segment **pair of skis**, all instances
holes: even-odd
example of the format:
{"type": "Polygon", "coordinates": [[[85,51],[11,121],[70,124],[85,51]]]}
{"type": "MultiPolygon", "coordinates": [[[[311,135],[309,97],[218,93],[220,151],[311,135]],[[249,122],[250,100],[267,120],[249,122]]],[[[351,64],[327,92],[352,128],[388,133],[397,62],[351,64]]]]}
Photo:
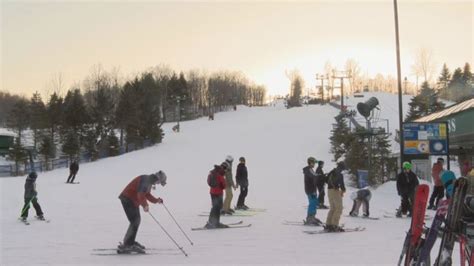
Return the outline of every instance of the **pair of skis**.
{"type": "Polygon", "coordinates": [[[224,224],[228,226],[229,227],[220,227],[212,228],[200,227],[192,228],[190,229],[194,231],[207,230],[213,230],[228,229],[243,228],[247,228],[251,226],[253,224],[243,224],[243,221],[238,221],[240,222],[224,224]]]}

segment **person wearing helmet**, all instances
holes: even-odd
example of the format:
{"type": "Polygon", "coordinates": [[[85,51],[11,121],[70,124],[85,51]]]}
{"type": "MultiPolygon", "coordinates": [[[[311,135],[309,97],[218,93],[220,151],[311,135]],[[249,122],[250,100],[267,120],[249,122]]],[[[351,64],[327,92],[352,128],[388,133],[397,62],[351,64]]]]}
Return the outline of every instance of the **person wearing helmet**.
{"type": "Polygon", "coordinates": [[[363,216],[365,217],[369,217],[369,202],[371,198],[371,192],[368,188],[364,188],[356,191],[352,193],[350,197],[353,201],[353,205],[352,209],[349,214],[350,216],[354,216],[354,217],[358,216],[359,210],[362,205],[363,209],[363,216]]]}
{"type": "Polygon", "coordinates": [[[314,157],[309,157],[307,160],[307,166],[303,168],[304,180],[304,187],[308,200],[307,216],[304,224],[311,225],[321,225],[321,221],[315,217],[317,210],[318,202],[317,193],[317,189],[318,177],[314,171],[314,167],[317,161],[314,157]]]}
{"type": "Polygon", "coordinates": [[[167,177],[163,170],[149,175],[141,175],[133,179],[124,189],[119,196],[122,205],[126,215],[130,223],[122,244],[117,248],[122,252],[133,252],[144,253],[144,249],[145,247],[136,241],[136,237],[141,220],[139,206],[141,206],[145,212],[149,211],[148,201],[154,203],[164,203],[160,197],[156,198],[150,193],[152,188],[157,184],[165,186],[167,181],[167,177]]]}
{"type": "Polygon", "coordinates": [[[20,220],[26,223],[31,202],[34,208],[35,208],[36,214],[36,218],[40,220],[45,220],[44,215],[43,217],[44,214],[39,203],[38,202],[38,196],[37,198],[38,193],[36,189],[36,180],[38,176],[36,172],[33,171],[27,176],[24,187],[25,190],[24,195],[24,201],[25,203],[22,209],[20,220]]]}
{"type": "Polygon", "coordinates": [[[398,174],[397,179],[397,190],[398,194],[401,198],[401,206],[397,211],[396,216],[399,217],[408,213],[408,216],[411,217],[412,209],[415,193],[416,188],[419,184],[418,178],[411,170],[413,165],[409,162],[404,162],[402,166],[403,168],[402,172],[398,174]]]}
{"type": "Polygon", "coordinates": [[[231,207],[231,202],[233,198],[233,194],[232,189],[236,190],[237,186],[235,184],[233,180],[232,165],[233,161],[233,157],[229,155],[225,158],[225,162],[230,166],[226,168],[225,175],[226,186],[225,191],[225,196],[223,205],[222,214],[229,215],[233,215],[234,211],[231,207]]]}
{"type": "Polygon", "coordinates": [[[236,172],[236,177],[237,187],[240,187],[240,192],[237,203],[236,208],[238,210],[247,210],[250,208],[249,207],[245,205],[245,199],[248,194],[248,188],[249,184],[248,179],[248,173],[246,165],[246,161],[244,157],[240,157],[236,172]]]}
{"type": "Polygon", "coordinates": [[[428,209],[436,210],[437,208],[438,203],[444,196],[444,189],[443,185],[441,181],[441,176],[444,170],[443,167],[444,163],[444,159],[440,157],[441,158],[438,158],[436,163],[433,164],[432,171],[432,176],[434,184],[433,191],[431,196],[429,200],[429,204],[428,209]]]}
{"type": "Polygon", "coordinates": [[[316,170],[316,175],[318,175],[318,185],[317,183],[318,192],[319,196],[318,197],[319,204],[318,208],[321,209],[328,209],[329,207],[325,205],[324,206],[325,198],[325,185],[327,181],[326,179],[326,175],[324,173],[323,169],[324,165],[324,161],[318,161],[318,166],[316,170]]]}
{"type": "Polygon", "coordinates": [[[211,204],[212,204],[211,210],[209,216],[208,221],[204,227],[210,229],[228,227],[220,222],[221,210],[223,206],[223,192],[226,187],[226,182],[224,176],[227,169],[230,165],[226,162],[224,162],[220,165],[214,165],[214,169],[209,172],[208,179],[208,184],[210,187],[211,204]]]}
{"type": "Polygon", "coordinates": [[[343,197],[346,190],[344,181],[344,177],[342,172],[346,169],[345,162],[341,161],[337,163],[337,167],[331,171],[328,175],[328,188],[329,210],[326,221],[326,225],[325,230],[331,232],[343,232],[344,230],[339,224],[339,223],[343,208],[343,197]]]}

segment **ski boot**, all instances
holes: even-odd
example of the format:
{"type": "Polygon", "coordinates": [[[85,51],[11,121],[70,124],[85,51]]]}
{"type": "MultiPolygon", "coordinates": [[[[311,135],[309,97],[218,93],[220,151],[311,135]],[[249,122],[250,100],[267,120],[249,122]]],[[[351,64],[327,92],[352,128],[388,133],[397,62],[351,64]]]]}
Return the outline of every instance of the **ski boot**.
{"type": "Polygon", "coordinates": [[[120,254],[128,254],[135,253],[144,254],[146,253],[144,249],[142,249],[136,245],[135,244],[131,245],[126,245],[120,244],[117,248],[117,253],[120,254]]]}
{"type": "Polygon", "coordinates": [[[321,204],[317,207],[320,209],[329,209],[329,207],[323,204],[321,204]]]}
{"type": "Polygon", "coordinates": [[[217,227],[218,228],[229,228],[229,225],[223,224],[224,223],[219,223],[217,227]]]}
{"type": "Polygon", "coordinates": [[[35,216],[35,218],[39,220],[44,221],[46,220],[43,215],[38,215],[40,216],[35,216]]]}
{"type": "Polygon", "coordinates": [[[209,229],[214,229],[218,227],[214,224],[209,222],[207,222],[205,226],[204,227],[204,228],[209,229]]]}
{"type": "Polygon", "coordinates": [[[138,242],[136,241],[135,240],[134,245],[144,250],[147,248],[138,242]]]}

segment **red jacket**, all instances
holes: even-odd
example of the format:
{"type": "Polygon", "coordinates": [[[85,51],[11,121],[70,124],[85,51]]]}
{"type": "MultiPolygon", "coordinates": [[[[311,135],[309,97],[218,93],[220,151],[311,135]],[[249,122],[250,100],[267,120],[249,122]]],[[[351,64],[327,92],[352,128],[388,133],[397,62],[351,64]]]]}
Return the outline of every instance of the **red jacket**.
{"type": "Polygon", "coordinates": [[[225,190],[226,186],[226,184],[224,176],[224,171],[214,170],[212,171],[216,171],[217,180],[219,185],[216,187],[211,187],[210,190],[210,194],[220,196],[218,195],[223,195],[223,190],[225,190]]]}
{"type": "Polygon", "coordinates": [[[436,163],[434,163],[432,169],[432,175],[435,187],[436,186],[443,186],[442,182],[441,181],[441,172],[443,171],[443,167],[442,164],[436,163]]]}
{"type": "Polygon", "coordinates": [[[153,183],[150,179],[150,175],[140,175],[132,180],[125,188],[120,195],[120,197],[125,197],[133,201],[136,207],[140,205],[144,207],[148,205],[147,200],[153,203],[157,203],[158,199],[156,198],[150,193],[153,183]]]}

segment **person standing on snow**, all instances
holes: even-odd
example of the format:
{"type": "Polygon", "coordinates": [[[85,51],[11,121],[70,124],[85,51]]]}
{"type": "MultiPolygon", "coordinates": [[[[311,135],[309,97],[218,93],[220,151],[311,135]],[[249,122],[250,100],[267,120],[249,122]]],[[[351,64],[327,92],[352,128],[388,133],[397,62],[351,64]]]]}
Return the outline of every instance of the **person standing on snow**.
{"type": "Polygon", "coordinates": [[[454,191],[454,184],[456,180],[456,178],[454,172],[447,170],[446,172],[445,170],[441,176],[441,180],[444,187],[446,191],[446,196],[448,199],[452,198],[454,191]]]}
{"type": "Polygon", "coordinates": [[[78,172],[79,168],[78,162],[75,159],[70,165],[69,170],[70,168],[70,174],[68,178],[66,183],[74,183],[74,180],[78,172]]]}
{"type": "Polygon", "coordinates": [[[432,194],[430,198],[429,203],[428,209],[436,210],[438,203],[444,196],[444,187],[441,181],[441,175],[444,170],[443,168],[444,160],[443,158],[438,158],[436,163],[433,164],[432,171],[432,176],[434,184],[434,186],[432,194]]]}
{"type": "Polygon", "coordinates": [[[352,193],[350,197],[353,201],[353,205],[352,209],[349,214],[350,216],[354,216],[354,217],[358,216],[359,210],[362,205],[363,207],[363,216],[365,217],[369,217],[369,202],[371,198],[371,191],[368,189],[364,188],[356,191],[352,193]]]}
{"type": "Polygon", "coordinates": [[[126,215],[130,223],[127,231],[124,237],[123,243],[119,246],[119,250],[124,251],[133,251],[142,253],[145,247],[136,241],[136,237],[141,220],[139,206],[141,206],[145,212],[149,212],[149,206],[147,201],[154,203],[164,203],[160,197],[156,198],[150,193],[151,189],[154,185],[159,184],[164,187],[166,185],[167,177],[163,171],[158,172],[150,175],[141,175],[133,179],[123,190],[119,197],[126,215]]]}
{"type": "Polygon", "coordinates": [[[233,198],[233,194],[232,189],[236,189],[237,188],[233,180],[232,166],[233,158],[232,156],[228,155],[226,158],[225,162],[227,162],[229,166],[228,167],[225,172],[225,182],[226,180],[225,197],[222,212],[224,214],[229,215],[233,215],[231,214],[235,212],[234,211],[231,207],[231,202],[233,198]]]}
{"type": "Polygon", "coordinates": [[[38,193],[36,189],[36,185],[37,173],[33,171],[27,176],[24,187],[25,190],[24,195],[24,201],[25,203],[22,209],[21,214],[21,221],[26,222],[28,215],[30,204],[31,202],[36,212],[36,218],[40,220],[45,220],[42,209],[38,202],[38,196],[37,198],[38,193]]]}
{"type": "Polygon", "coordinates": [[[409,162],[405,162],[402,164],[403,170],[397,175],[397,190],[398,194],[401,198],[401,205],[396,214],[396,217],[400,217],[408,212],[408,216],[411,217],[416,187],[420,184],[417,177],[411,170],[413,165],[409,162]]]}
{"type": "Polygon", "coordinates": [[[342,173],[346,168],[345,163],[342,161],[337,163],[337,167],[331,171],[328,175],[328,189],[329,207],[329,211],[327,217],[325,230],[332,232],[342,232],[345,230],[339,226],[339,221],[342,213],[343,207],[342,199],[346,190],[344,182],[344,177],[342,173]]]}
{"type": "Polygon", "coordinates": [[[236,177],[237,187],[241,186],[240,187],[240,192],[237,203],[236,208],[238,210],[247,210],[250,208],[249,207],[245,205],[245,199],[248,193],[248,188],[249,184],[248,179],[248,174],[246,164],[245,166],[246,161],[244,157],[240,157],[236,172],[236,177]]]}
{"type": "Polygon", "coordinates": [[[324,205],[325,199],[325,183],[327,182],[326,177],[322,168],[324,167],[324,161],[318,161],[318,166],[316,170],[316,175],[318,175],[318,181],[317,185],[318,191],[319,197],[318,195],[319,207],[317,208],[322,209],[328,209],[328,206],[324,205]]]}
{"type": "Polygon", "coordinates": [[[226,182],[224,178],[225,172],[229,167],[229,164],[226,162],[224,162],[220,165],[214,165],[214,169],[210,171],[207,182],[210,187],[210,191],[211,201],[212,207],[210,212],[208,221],[205,226],[205,228],[211,229],[223,227],[229,227],[225,225],[220,223],[220,218],[221,210],[223,206],[223,192],[226,187],[226,182]]]}
{"type": "Polygon", "coordinates": [[[314,171],[314,167],[316,163],[316,159],[313,157],[309,157],[307,160],[307,166],[303,168],[305,193],[306,193],[308,200],[307,216],[304,224],[311,225],[319,225],[322,223],[315,217],[317,210],[318,202],[317,193],[317,189],[318,177],[314,171]]]}

